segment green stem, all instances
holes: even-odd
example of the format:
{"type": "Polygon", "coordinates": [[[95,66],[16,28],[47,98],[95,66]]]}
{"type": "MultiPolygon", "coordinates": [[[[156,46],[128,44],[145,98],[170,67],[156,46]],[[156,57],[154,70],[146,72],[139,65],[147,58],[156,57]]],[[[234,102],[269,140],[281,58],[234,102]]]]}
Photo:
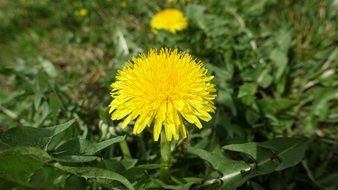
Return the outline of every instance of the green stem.
{"type": "Polygon", "coordinates": [[[119,144],[124,157],[125,158],[130,158],[128,159],[132,158],[129,148],[128,144],[127,144],[126,140],[124,140],[119,143],[119,144]]]}
{"type": "Polygon", "coordinates": [[[164,130],[163,132],[162,130],[161,137],[161,145],[160,143],[161,149],[161,161],[160,178],[164,181],[168,181],[169,179],[169,174],[170,156],[170,141],[167,141],[164,130]]]}

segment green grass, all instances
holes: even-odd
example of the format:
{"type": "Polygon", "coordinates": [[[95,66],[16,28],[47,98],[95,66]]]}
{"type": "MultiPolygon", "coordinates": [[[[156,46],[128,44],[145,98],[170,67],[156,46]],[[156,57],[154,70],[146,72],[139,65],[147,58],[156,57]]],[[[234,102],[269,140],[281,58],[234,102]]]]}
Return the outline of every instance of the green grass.
{"type": "Polygon", "coordinates": [[[191,0],[186,3],[171,4],[165,1],[126,0],[127,7],[122,8],[119,0],[90,1],[86,0],[59,1],[47,0],[0,0],[0,189],[111,189],[133,188],[138,189],[211,189],[229,188],[250,189],[337,189],[338,89],[338,54],[337,9],[330,0],[284,1],[271,0],[241,1],[234,0],[218,1],[191,0]],[[212,121],[203,124],[202,131],[189,126],[189,138],[173,143],[169,181],[159,181],[160,143],[153,142],[151,128],[137,137],[131,133],[132,125],[122,130],[116,121],[111,121],[108,111],[110,84],[114,81],[116,71],[131,57],[147,50],[160,47],[177,48],[187,51],[202,61],[215,78],[213,82],[217,87],[216,110],[212,121]],[[189,28],[174,35],[161,30],[157,35],[150,30],[149,23],[152,15],[165,7],[175,7],[183,11],[189,20],[189,28]],[[50,127],[71,121],[75,122],[60,132],[52,132],[50,127]],[[74,13],[81,8],[88,8],[88,15],[81,17],[74,13]],[[125,136],[125,141],[115,142],[109,140],[125,136]],[[129,148],[132,159],[127,155],[125,142],[129,148]],[[229,173],[237,176],[226,180],[229,173]],[[100,143],[108,143],[107,147],[102,148],[100,143]],[[257,144],[242,144],[248,142],[260,142],[257,144]],[[81,149],[93,151],[81,153],[81,149]],[[260,154],[255,158],[253,151],[260,154]]]}

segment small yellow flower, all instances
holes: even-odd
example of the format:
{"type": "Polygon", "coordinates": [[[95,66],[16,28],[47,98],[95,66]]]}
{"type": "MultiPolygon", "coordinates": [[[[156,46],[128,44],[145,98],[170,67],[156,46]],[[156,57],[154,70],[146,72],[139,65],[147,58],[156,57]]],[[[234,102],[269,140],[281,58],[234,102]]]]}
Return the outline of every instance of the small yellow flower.
{"type": "Polygon", "coordinates": [[[80,9],[76,11],[75,10],[75,15],[78,16],[79,16],[83,17],[88,15],[88,9],[84,8],[82,8],[80,9]]]}
{"type": "Polygon", "coordinates": [[[143,54],[132,58],[123,69],[118,71],[115,82],[111,86],[112,88],[111,95],[113,99],[109,106],[112,120],[119,120],[125,118],[122,124],[123,128],[127,126],[131,120],[136,120],[133,130],[133,134],[139,134],[144,130],[146,126],[150,127],[152,123],[154,127],[153,132],[154,141],[158,141],[163,125],[165,130],[166,138],[170,142],[173,137],[176,141],[181,137],[186,139],[187,133],[184,120],[202,129],[200,120],[209,121],[211,118],[210,112],[214,112],[215,108],[213,101],[215,97],[215,86],[210,82],[214,76],[207,76],[207,70],[200,61],[198,61],[188,54],[177,50],[164,49],[158,50],[151,49],[147,55],[143,54]]]}
{"type": "Polygon", "coordinates": [[[189,1],[190,0],[167,0],[168,3],[173,3],[174,4],[178,2],[185,3],[189,1]]]}
{"type": "Polygon", "coordinates": [[[121,9],[122,8],[126,8],[127,6],[127,5],[126,1],[121,1],[120,4],[121,9]]]}
{"type": "Polygon", "coordinates": [[[163,29],[173,33],[175,33],[178,31],[184,30],[188,26],[188,22],[186,17],[184,15],[180,10],[169,8],[171,9],[165,9],[155,14],[152,19],[150,24],[151,28],[155,31],[163,29]]]}

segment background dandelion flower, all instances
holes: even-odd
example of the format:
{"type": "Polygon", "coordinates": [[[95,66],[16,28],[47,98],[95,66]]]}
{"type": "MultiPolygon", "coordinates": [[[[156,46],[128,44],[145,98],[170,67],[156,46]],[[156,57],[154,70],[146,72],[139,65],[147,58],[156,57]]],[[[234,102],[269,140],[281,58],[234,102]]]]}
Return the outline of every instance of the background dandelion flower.
{"type": "Polygon", "coordinates": [[[150,24],[152,29],[155,31],[163,29],[173,33],[175,33],[178,31],[184,30],[188,26],[188,22],[186,17],[184,15],[180,10],[169,8],[171,9],[164,9],[157,13],[153,16],[150,24]]]}
{"type": "Polygon", "coordinates": [[[202,127],[200,120],[209,121],[211,118],[210,112],[214,112],[215,108],[213,101],[215,97],[215,86],[210,82],[214,76],[207,76],[207,69],[203,66],[201,62],[195,60],[189,54],[175,50],[164,49],[158,50],[149,50],[147,55],[143,54],[137,57],[133,57],[122,70],[118,71],[116,81],[111,85],[112,89],[111,94],[113,98],[109,111],[113,120],[118,120],[125,118],[121,127],[126,127],[130,121],[136,120],[133,130],[134,135],[142,132],[146,126],[150,127],[152,123],[154,124],[153,137],[157,142],[163,126],[164,126],[167,141],[171,141],[173,137],[177,141],[180,137],[185,138],[187,135],[184,119],[201,129],[202,127]]]}
{"type": "Polygon", "coordinates": [[[127,2],[125,1],[121,1],[120,4],[121,9],[122,8],[126,8],[127,6],[127,2]]]}
{"type": "Polygon", "coordinates": [[[168,3],[174,3],[172,4],[180,2],[181,3],[185,3],[189,1],[190,0],[167,0],[168,3]]]}
{"type": "Polygon", "coordinates": [[[88,15],[88,9],[84,8],[82,8],[80,9],[76,11],[75,12],[76,17],[77,16],[84,17],[88,15]]]}

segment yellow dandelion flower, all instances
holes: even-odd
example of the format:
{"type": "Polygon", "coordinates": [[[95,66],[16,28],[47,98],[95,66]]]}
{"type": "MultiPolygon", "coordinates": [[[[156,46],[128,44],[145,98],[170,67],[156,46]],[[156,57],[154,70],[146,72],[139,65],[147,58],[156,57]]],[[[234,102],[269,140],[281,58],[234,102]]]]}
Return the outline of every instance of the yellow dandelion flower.
{"type": "Polygon", "coordinates": [[[178,2],[185,3],[189,1],[190,0],[167,0],[168,3],[173,3],[173,4],[178,2]]]}
{"type": "Polygon", "coordinates": [[[80,8],[82,9],[77,10],[75,13],[76,16],[80,16],[83,17],[88,15],[88,9],[84,8],[80,8]]]}
{"type": "Polygon", "coordinates": [[[178,31],[184,30],[188,26],[188,22],[186,17],[184,15],[180,10],[169,8],[171,9],[165,9],[157,13],[152,17],[150,25],[151,27],[154,31],[161,30],[161,29],[166,30],[170,32],[175,33],[178,31]]]}
{"type": "Polygon", "coordinates": [[[127,7],[127,3],[125,1],[121,1],[120,4],[121,9],[122,8],[126,8],[127,7]]]}
{"type": "Polygon", "coordinates": [[[192,56],[184,52],[166,49],[157,50],[151,49],[147,55],[143,54],[132,58],[123,69],[118,71],[115,82],[111,86],[112,88],[111,95],[113,99],[109,106],[112,120],[118,120],[125,118],[122,124],[123,128],[127,126],[131,120],[136,120],[133,130],[133,134],[139,134],[144,130],[146,126],[150,127],[152,123],[154,127],[153,132],[154,141],[158,141],[163,125],[166,136],[166,140],[171,141],[173,137],[176,140],[187,137],[187,133],[184,120],[202,129],[200,120],[209,121],[211,118],[210,112],[214,112],[215,108],[213,101],[215,97],[215,86],[210,82],[214,76],[207,76],[207,70],[200,61],[196,61],[192,56]]]}

